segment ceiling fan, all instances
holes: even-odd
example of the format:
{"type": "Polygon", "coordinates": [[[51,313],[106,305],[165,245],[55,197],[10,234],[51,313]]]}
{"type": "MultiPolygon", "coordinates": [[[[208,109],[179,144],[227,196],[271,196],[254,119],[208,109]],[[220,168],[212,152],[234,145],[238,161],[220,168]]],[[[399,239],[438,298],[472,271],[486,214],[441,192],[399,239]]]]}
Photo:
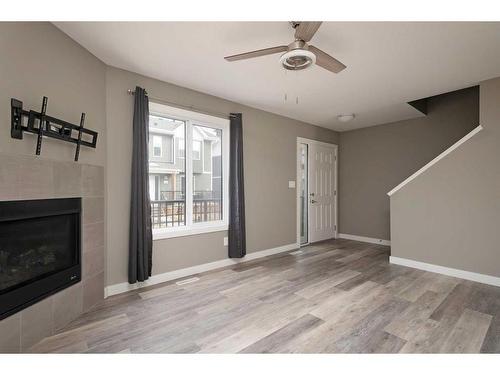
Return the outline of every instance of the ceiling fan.
{"type": "Polygon", "coordinates": [[[290,70],[300,70],[305,69],[315,64],[325,69],[334,73],[338,73],[347,67],[344,64],[334,58],[321,50],[307,43],[311,40],[323,22],[310,22],[298,21],[290,23],[293,29],[295,29],[295,40],[288,45],[267,48],[225,57],[225,60],[230,62],[283,52],[286,52],[280,57],[280,62],[285,69],[290,70]]]}

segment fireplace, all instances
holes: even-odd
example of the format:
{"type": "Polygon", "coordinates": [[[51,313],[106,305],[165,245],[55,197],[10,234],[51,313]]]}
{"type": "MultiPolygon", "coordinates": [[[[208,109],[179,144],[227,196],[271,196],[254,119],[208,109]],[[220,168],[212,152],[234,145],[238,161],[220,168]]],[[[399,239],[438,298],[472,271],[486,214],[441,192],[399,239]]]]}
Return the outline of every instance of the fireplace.
{"type": "Polygon", "coordinates": [[[0,319],[7,317],[81,280],[81,253],[80,249],[81,235],[81,198],[30,200],[0,202],[0,319]]]}

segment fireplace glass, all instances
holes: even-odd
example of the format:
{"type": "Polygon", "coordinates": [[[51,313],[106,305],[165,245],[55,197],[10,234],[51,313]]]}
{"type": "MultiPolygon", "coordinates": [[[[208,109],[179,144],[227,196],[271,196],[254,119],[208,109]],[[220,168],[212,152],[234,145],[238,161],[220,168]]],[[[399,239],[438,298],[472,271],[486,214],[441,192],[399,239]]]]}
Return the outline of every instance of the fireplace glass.
{"type": "Polygon", "coordinates": [[[76,198],[64,199],[0,202],[0,316],[4,317],[29,305],[59,290],[80,280],[80,199],[76,198]]]}

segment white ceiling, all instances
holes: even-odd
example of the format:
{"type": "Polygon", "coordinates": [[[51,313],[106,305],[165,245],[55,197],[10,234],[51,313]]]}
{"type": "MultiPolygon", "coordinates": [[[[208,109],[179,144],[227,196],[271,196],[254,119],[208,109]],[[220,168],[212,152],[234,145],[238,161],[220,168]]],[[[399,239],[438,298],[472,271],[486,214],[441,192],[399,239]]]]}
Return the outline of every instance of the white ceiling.
{"type": "Polygon", "coordinates": [[[59,23],[55,25],[107,64],[282,115],[340,131],[375,125],[420,116],[406,102],[474,85],[483,80],[500,76],[500,23],[398,23],[324,22],[310,43],[322,49],[347,65],[347,69],[336,75],[316,66],[305,71],[285,73],[279,63],[279,54],[231,63],[224,61],[223,56],[289,43],[293,40],[293,31],[287,22],[85,22],[59,23]],[[336,118],[338,114],[356,113],[356,118],[351,123],[340,123],[336,118]]]}

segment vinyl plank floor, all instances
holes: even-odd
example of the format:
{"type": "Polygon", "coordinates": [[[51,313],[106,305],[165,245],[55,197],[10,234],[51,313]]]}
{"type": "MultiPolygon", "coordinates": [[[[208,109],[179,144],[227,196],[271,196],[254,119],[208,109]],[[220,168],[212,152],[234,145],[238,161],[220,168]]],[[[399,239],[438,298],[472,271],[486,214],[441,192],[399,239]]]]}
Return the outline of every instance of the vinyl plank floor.
{"type": "Polygon", "coordinates": [[[486,314],[472,310],[466,309],[460,318],[446,341],[441,349],[441,352],[448,353],[475,353],[479,352],[486,334],[490,325],[492,317],[486,314]]]}
{"type": "Polygon", "coordinates": [[[296,337],[301,335],[305,332],[314,328],[324,323],[324,321],[316,317],[309,314],[306,314],[283,327],[262,339],[250,345],[240,352],[243,353],[277,353],[283,351],[296,337]]]}
{"type": "Polygon", "coordinates": [[[195,275],[199,279],[191,283],[177,285],[176,280],[109,298],[62,329],[31,348],[29,352],[40,353],[283,353],[467,353],[473,352],[500,353],[500,288],[480,284],[388,263],[389,247],[340,239],[303,247],[300,252],[283,253],[195,275]]]}

